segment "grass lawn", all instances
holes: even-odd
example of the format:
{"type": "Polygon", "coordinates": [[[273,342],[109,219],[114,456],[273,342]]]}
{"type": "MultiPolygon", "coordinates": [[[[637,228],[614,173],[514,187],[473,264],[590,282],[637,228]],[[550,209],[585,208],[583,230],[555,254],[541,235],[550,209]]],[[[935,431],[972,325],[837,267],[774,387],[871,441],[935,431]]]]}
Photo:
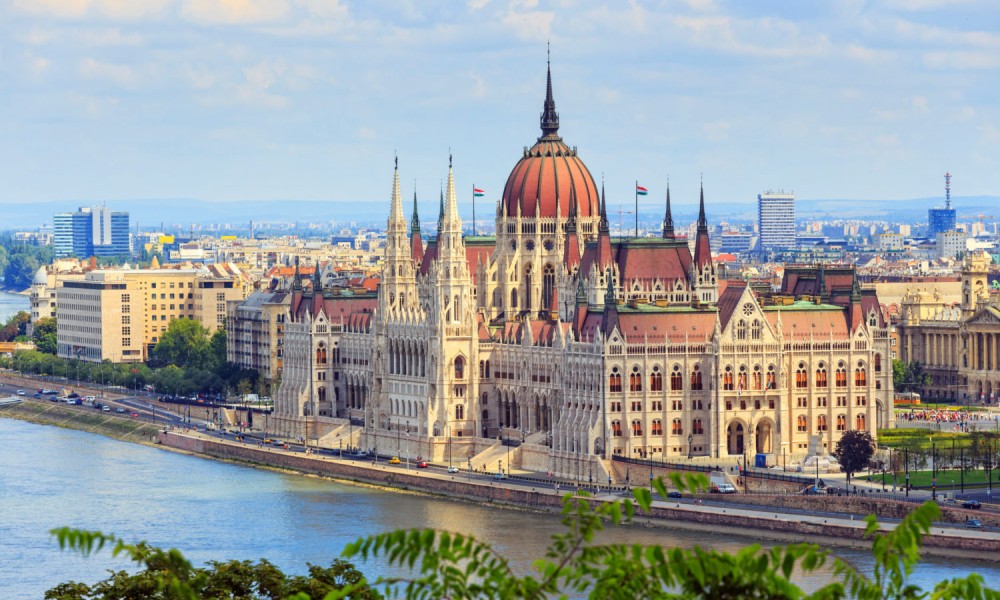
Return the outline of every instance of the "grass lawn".
{"type": "MultiPolygon", "coordinates": [[[[940,470],[937,474],[938,487],[947,486],[953,483],[955,487],[959,486],[961,478],[960,470],[940,470]]],[[[932,483],[932,470],[924,471],[910,471],[910,484],[916,487],[930,487],[932,483]]],[[[979,468],[975,470],[965,469],[965,485],[986,485],[986,474],[983,469],[979,468]]],[[[865,475],[861,476],[856,475],[851,479],[856,479],[881,484],[883,476],[879,473],[871,476],[865,475]]],[[[993,469],[991,473],[993,483],[1000,489],[1000,469],[993,469]]],[[[899,472],[896,479],[897,485],[902,486],[905,482],[905,473],[899,472]]],[[[893,479],[892,473],[886,471],[886,484],[891,486],[893,479]]]]}
{"type": "Polygon", "coordinates": [[[953,440],[955,449],[968,448],[971,443],[971,438],[970,434],[950,431],[938,431],[916,428],[910,429],[898,428],[896,429],[882,429],[877,432],[878,444],[885,447],[900,448],[907,446],[911,448],[917,447],[928,450],[932,448],[931,437],[934,441],[934,444],[939,452],[951,452],[953,440]]]}

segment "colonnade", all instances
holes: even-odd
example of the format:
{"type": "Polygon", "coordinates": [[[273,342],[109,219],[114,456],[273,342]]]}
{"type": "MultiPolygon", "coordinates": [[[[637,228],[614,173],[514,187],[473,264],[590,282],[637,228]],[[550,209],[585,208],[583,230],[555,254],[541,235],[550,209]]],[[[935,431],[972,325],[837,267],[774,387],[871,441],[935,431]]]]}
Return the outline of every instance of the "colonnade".
{"type": "Polygon", "coordinates": [[[958,357],[959,355],[957,345],[958,336],[953,333],[925,333],[925,366],[940,367],[958,367],[958,357]]]}
{"type": "Polygon", "coordinates": [[[970,361],[969,368],[975,371],[996,371],[1000,370],[1000,334],[992,333],[987,333],[969,332],[970,361]]]}

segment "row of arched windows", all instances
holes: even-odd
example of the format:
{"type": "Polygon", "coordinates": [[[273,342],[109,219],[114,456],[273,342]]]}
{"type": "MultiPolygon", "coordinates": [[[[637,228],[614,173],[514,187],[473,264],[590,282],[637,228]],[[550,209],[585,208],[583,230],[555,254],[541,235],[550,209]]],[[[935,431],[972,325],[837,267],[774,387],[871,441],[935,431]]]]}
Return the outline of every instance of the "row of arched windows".
{"type": "MultiPolygon", "coordinates": [[[[623,389],[623,376],[620,369],[616,365],[608,376],[608,390],[612,393],[621,393],[623,389]]],[[[629,385],[629,391],[637,393],[643,391],[643,376],[638,366],[633,367],[628,379],[629,385]]],[[[649,391],[663,391],[663,376],[659,366],[654,366],[649,378],[649,391]]],[[[683,391],[683,377],[679,365],[674,365],[670,378],[670,391],[683,391]]],[[[690,374],[690,390],[703,390],[701,369],[699,365],[695,365],[690,374]]]]}
{"type": "MultiPolygon", "coordinates": [[[[816,418],[816,431],[820,432],[824,432],[828,430],[828,421],[826,415],[818,415],[816,418]]],[[[848,419],[846,415],[841,414],[836,416],[836,431],[847,431],[848,419]]],[[[798,432],[808,432],[808,420],[806,416],[800,414],[796,421],[798,432]]],[[[866,416],[863,414],[857,414],[855,421],[855,430],[866,430],[866,416]]]]}
{"type": "MultiPolygon", "coordinates": [[[[684,427],[683,422],[680,418],[671,420],[671,427],[670,434],[675,436],[684,435],[684,427]]],[[[653,419],[651,423],[650,432],[652,436],[659,436],[664,434],[662,420],[658,419],[653,419]]],[[[611,433],[612,437],[622,437],[623,431],[621,420],[613,420],[611,423],[611,433]]],[[[704,428],[702,418],[692,420],[692,434],[700,435],[704,434],[704,428]]],[[[640,420],[636,419],[631,422],[632,436],[642,436],[642,424],[640,420]]]]}
{"type": "MultiPolygon", "coordinates": [[[[795,373],[795,388],[805,388],[809,387],[809,374],[805,363],[800,362],[795,373]]],[[[848,371],[846,366],[842,360],[835,371],[835,387],[847,387],[848,381],[848,371]]],[[[867,376],[865,367],[863,361],[859,361],[854,371],[854,385],[860,387],[867,386],[867,376]]],[[[816,387],[828,387],[827,367],[821,362],[815,372],[815,383],[816,387]]],[[[875,363],[880,370],[880,355],[875,354],[875,363]]]]}

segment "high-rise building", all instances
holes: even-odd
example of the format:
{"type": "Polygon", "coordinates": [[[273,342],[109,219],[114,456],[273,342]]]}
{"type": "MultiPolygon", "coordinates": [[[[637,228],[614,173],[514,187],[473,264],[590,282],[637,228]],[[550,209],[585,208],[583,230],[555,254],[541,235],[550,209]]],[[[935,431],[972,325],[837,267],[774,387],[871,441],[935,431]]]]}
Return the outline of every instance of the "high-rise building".
{"type": "Polygon", "coordinates": [[[945,182],[946,200],[944,208],[939,207],[935,207],[928,210],[929,237],[934,238],[937,234],[955,229],[956,221],[956,210],[952,208],[950,198],[950,181],[951,177],[950,172],[945,174],[945,182]]]}
{"type": "Polygon", "coordinates": [[[76,212],[59,213],[54,216],[54,250],[57,257],[75,256],[79,258],[129,255],[130,251],[129,236],[129,214],[125,212],[110,211],[105,207],[82,207],[76,212]]]}
{"type": "Polygon", "coordinates": [[[780,192],[776,193],[769,191],[758,195],[758,210],[759,242],[758,246],[761,251],[776,249],[792,248],[796,245],[795,226],[794,194],[780,192]]]}

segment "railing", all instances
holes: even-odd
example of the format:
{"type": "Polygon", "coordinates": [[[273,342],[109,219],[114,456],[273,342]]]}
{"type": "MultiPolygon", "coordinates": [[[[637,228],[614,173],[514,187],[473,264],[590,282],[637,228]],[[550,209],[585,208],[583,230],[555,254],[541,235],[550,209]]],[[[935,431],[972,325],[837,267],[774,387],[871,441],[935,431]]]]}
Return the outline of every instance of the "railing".
{"type": "Polygon", "coordinates": [[[613,461],[649,467],[658,467],[662,469],[683,470],[702,472],[712,472],[722,470],[721,467],[702,465],[698,465],[687,463],[678,463],[658,462],[654,460],[636,459],[627,457],[615,456],[611,456],[613,461]]]}

